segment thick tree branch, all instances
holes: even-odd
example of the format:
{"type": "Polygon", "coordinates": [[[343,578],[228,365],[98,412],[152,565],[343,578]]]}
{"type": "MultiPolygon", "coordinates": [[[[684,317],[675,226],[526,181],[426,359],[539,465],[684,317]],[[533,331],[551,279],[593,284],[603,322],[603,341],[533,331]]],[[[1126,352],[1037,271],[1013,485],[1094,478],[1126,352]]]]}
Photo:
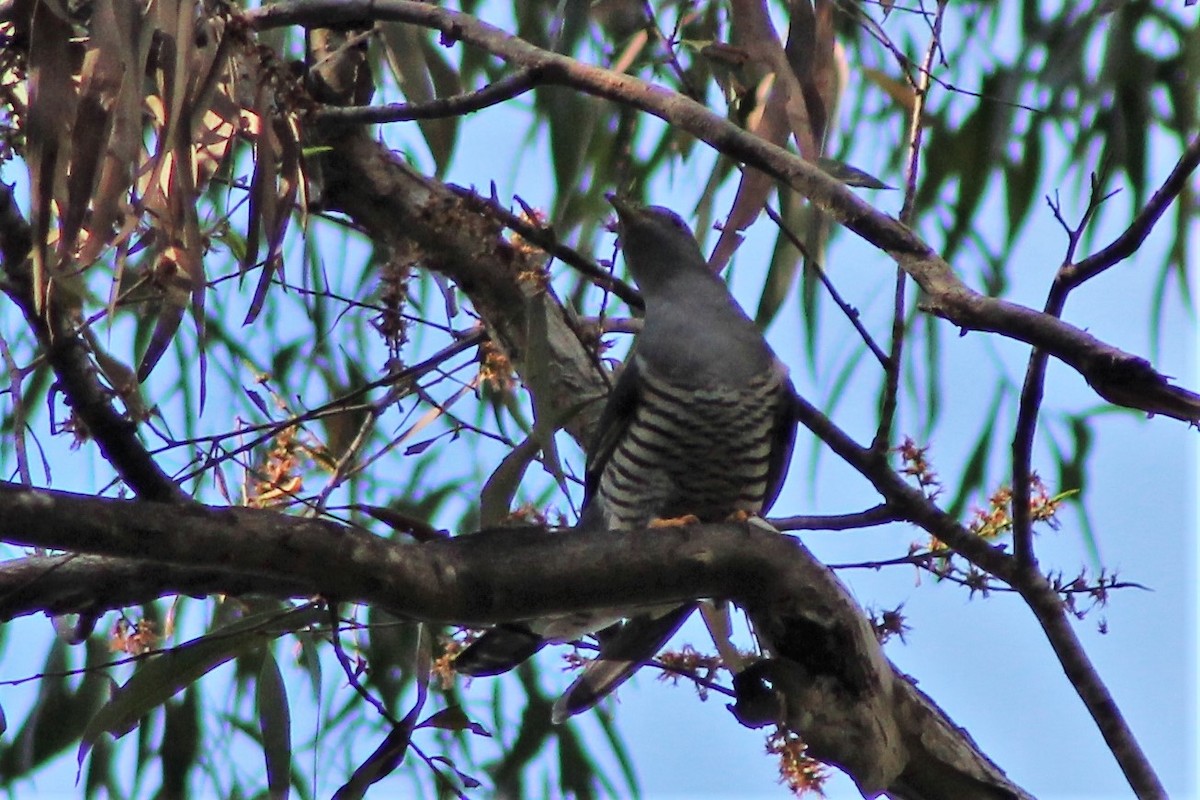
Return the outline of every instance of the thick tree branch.
{"type": "Polygon", "coordinates": [[[1191,422],[1200,422],[1200,395],[1172,385],[1144,359],[1106,344],[1074,326],[1021,305],[982,295],[966,286],[929,245],[899,221],[874,209],[843,184],[807,161],[740,128],[687,97],[629,76],[584,64],[566,56],[543,50],[474,17],[430,4],[400,0],[292,0],[247,12],[246,19],[259,30],[291,25],[323,26],[373,19],[413,23],[441,31],[445,40],[460,40],[533,71],[544,83],[561,85],[638,108],[700,138],[719,151],[786,182],[824,212],[890,256],[926,293],[921,307],[967,330],[993,332],[1042,348],[1079,372],[1098,394],[1113,403],[1191,422]]]}
{"type": "Polygon", "coordinates": [[[0,619],[9,620],[19,616],[43,612],[56,615],[74,613],[97,616],[108,611],[146,603],[167,595],[261,594],[279,597],[300,597],[316,593],[308,583],[281,575],[273,579],[210,567],[195,568],[184,565],[170,565],[137,559],[72,554],[55,556],[33,556],[0,562],[0,619]]]}
{"type": "MultiPolygon", "coordinates": [[[[587,534],[527,529],[502,529],[421,544],[400,544],[327,521],[295,518],[268,511],[109,500],[0,484],[0,538],[15,544],[79,551],[107,558],[78,558],[80,573],[136,574],[133,559],[181,579],[179,590],[243,590],[250,578],[256,591],[305,596],[319,593],[337,600],[375,604],[401,617],[446,623],[491,623],[602,607],[650,605],[702,596],[730,598],[744,606],[773,652],[786,699],[785,718],[804,735],[814,756],[846,768],[868,797],[883,791],[924,798],[1027,797],[886,660],[867,621],[842,584],[796,540],[750,525],[729,524],[587,534]]],[[[21,591],[25,610],[44,587],[46,604],[66,611],[76,601],[55,573],[72,568],[70,560],[41,558],[0,569],[0,583],[8,599],[21,591]]],[[[147,600],[168,588],[141,573],[147,600]]]]}

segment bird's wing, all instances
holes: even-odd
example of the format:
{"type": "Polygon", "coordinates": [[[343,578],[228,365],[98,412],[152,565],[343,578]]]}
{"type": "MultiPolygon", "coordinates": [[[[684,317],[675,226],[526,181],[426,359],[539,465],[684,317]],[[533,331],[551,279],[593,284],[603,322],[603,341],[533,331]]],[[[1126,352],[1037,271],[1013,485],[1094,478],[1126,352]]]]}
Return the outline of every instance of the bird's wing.
{"type": "Polygon", "coordinates": [[[587,510],[599,489],[600,479],[610,459],[633,419],[641,397],[641,384],[640,373],[636,358],[632,351],[607,400],[589,450],[586,464],[583,509],[587,510]]]}
{"type": "Polygon", "coordinates": [[[454,668],[458,673],[474,677],[494,676],[509,671],[538,652],[548,642],[524,624],[504,624],[491,628],[460,652],[453,663],[454,668]]]}
{"type": "Polygon", "coordinates": [[[766,486],[760,515],[764,516],[777,498],[783,486],[791,460],[798,427],[797,399],[794,387],[785,372],[779,391],[772,433],[772,443],[766,480],[766,486]]]}
{"type": "MultiPolygon", "coordinates": [[[[633,418],[640,396],[640,380],[636,360],[631,356],[618,378],[603,410],[586,466],[583,510],[578,527],[585,528],[603,525],[604,518],[599,506],[592,508],[592,502],[599,489],[600,479],[605,467],[633,418]]],[[[523,623],[493,627],[460,653],[454,663],[459,673],[474,676],[496,675],[510,670],[542,648],[548,642],[542,632],[523,623]]],[[[606,626],[612,617],[604,616],[596,627],[606,626]]],[[[539,621],[553,625],[557,620],[539,621]]]]}

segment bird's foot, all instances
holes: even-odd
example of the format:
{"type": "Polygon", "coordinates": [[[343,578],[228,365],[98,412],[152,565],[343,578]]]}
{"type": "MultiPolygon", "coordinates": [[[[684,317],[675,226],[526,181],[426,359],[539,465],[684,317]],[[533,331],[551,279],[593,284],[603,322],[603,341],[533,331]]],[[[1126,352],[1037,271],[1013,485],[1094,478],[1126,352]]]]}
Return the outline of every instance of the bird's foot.
{"type": "Polygon", "coordinates": [[[649,524],[650,528],[680,527],[686,525],[697,524],[701,521],[698,517],[692,514],[688,514],[677,517],[671,518],[660,518],[652,520],[649,524]]]}
{"type": "Polygon", "coordinates": [[[778,531],[759,514],[742,510],[737,510],[730,515],[726,521],[736,523],[741,523],[748,522],[753,525],[764,530],[777,533],[778,531]]]}

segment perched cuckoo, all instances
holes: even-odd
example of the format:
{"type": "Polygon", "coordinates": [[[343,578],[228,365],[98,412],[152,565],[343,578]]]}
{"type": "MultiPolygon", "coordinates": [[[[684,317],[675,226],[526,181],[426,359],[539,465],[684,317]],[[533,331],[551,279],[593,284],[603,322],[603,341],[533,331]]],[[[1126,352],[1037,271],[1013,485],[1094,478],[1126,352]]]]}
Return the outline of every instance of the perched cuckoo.
{"type": "MultiPolygon", "coordinates": [[[[588,459],[580,529],[637,529],[686,521],[712,522],[763,513],[778,495],[789,463],[796,427],[792,387],[786,371],[754,324],[736,304],[723,281],[709,269],[689,226],[672,211],[659,207],[643,207],[612,195],[608,199],[616,209],[624,259],[645,300],[645,317],[627,363],[606,403],[588,459]]],[[[568,641],[629,616],[628,621],[601,633],[601,651],[554,706],[555,722],[592,707],[656,654],[696,606],[692,603],[677,607],[598,612],[586,618],[559,618],[494,628],[463,651],[454,665],[459,673],[476,676],[499,674],[515,666],[548,643],[568,641]]]]}

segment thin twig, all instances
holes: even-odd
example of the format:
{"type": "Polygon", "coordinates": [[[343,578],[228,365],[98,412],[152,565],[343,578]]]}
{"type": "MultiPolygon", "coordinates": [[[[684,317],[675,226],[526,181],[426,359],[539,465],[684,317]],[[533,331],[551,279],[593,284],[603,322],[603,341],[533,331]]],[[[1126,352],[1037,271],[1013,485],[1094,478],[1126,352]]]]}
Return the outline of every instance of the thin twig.
{"type": "Polygon", "coordinates": [[[451,189],[468,202],[470,207],[491,217],[516,233],[523,239],[535,245],[557,260],[571,266],[594,284],[614,294],[632,308],[640,310],[645,307],[639,292],[627,283],[615,277],[611,273],[575,249],[560,243],[552,227],[538,224],[536,220],[526,219],[511,212],[496,200],[487,198],[471,190],[452,186],[451,189]]]}
{"type": "Polygon", "coordinates": [[[780,231],[808,262],[812,264],[819,279],[834,302],[850,322],[872,353],[886,370],[888,366],[888,357],[874,340],[863,324],[859,311],[847,302],[833,284],[826,271],[809,253],[803,241],[789,229],[784,220],[769,204],[764,204],[764,210],[780,231]]]}
{"type": "MultiPolygon", "coordinates": [[[[1049,356],[1043,349],[1035,347],[1031,351],[1020,396],[1012,446],[1012,509],[1014,554],[1019,568],[1036,572],[1037,562],[1033,549],[1033,523],[1030,505],[1033,479],[1032,454],[1038,419],[1044,395],[1045,379],[1049,356]]],[[[1093,174],[1088,204],[1079,223],[1073,227],[1067,225],[1057,198],[1048,201],[1055,217],[1067,233],[1067,246],[1062,265],[1049,291],[1042,311],[1053,318],[1061,318],[1068,295],[1072,288],[1070,283],[1061,279],[1064,270],[1069,268],[1083,234],[1100,207],[1110,196],[1103,194],[1100,180],[1093,174]]]]}
{"type": "Polygon", "coordinates": [[[538,84],[539,72],[536,68],[524,68],[513,74],[502,78],[476,91],[467,92],[418,104],[394,103],[382,106],[331,106],[322,108],[314,112],[314,117],[321,122],[352,124],[381,124],[404,121],[435,119],[469,114],[512,99],[534,88],[538,84]]]}
{"type": "Polygon", "coordinates": [[[340,628],[341,622],[336,610],[336,604],[330,603],[328,609],[330,620],[330,640],[336,657],[343,671],[348,682],[358,695],[374,708],[385,719],[394,727],[398,726],[400,722],[388,710],[385,704],[366,690],[358,679],[358,675],[343,647],[340,638],[340,628]]]}
{"type": "MultiPolygon", "coordinates": [[[[924,131],[923,117],[928,98],[934,60],[941,47],[941,35],[945,4],[940,2],[931,24],[930,41],[917,79],[913,81],[914,99],[909,126],[908,145],[909,156],[905,172],[905,190],[899,220],[911,227],[914,215],[924,131]]],[[[891,349],[885,364],[885,380],[880,392],[880,416],[872,449],[881,456],[887,452],[891,445],[899,399],[899,388],[906,328],[906,306],[907,272],[897,265],[893,297],[893,316],[891,330],[891,349]]]]}
{"type": "Polygon", "coordinates": [[[1137,251],[1163,214],[1186,187],[1191,176],[1200,164],[1200,135],[1190,141],[1174,168],[1145,206],[1135,217],[1127,229],[1102,250],[1076,263],[1063,266],[1056,278],[1056,283],[1063,283],[1067,292],[1132,255],[1137,251]]]}
{"type": "Polygon", "coordinates": [[[17,461],[18,474],[22,483],[29,486],[33,485],[26,446],[26,423],[24,401],[21,389],[21,383],[27,373],[19,367],[14,358],[4,337],[0,335],[0,360],[2,360],[9,379],[9,392],[12,398],[12,422],[14,441],[14,449],[17,461]]]}
{"type": "Polygon", "coordinates": [[[677,13],[674,26],[670,37],[666,36],[658,22],[652,3],[647,0],[642,0],[643,11],[654,34],[664,44],[667,54],[667,59],[677,79],[687,95],[694,98],[703,96],[703,92],[699,92],[689,79],[687,73],[679,62],[676,47],[681,29],[684,15],[689,12],[686,5],[680,5],[676,7],[677,13]]]}
{"type": "Polygon", "coordinates": [[[767,519],[768,523],[780,531],[811,530],[843,531],[872,527],[901,520],[903,518],[893,509],[885,503],[860,512],[838,515],[807,515],[767,519]]]}
{"type": "MultiPolygon", "coordinates": [[[[201,467],[178,477],[179,482],[188,481],[208,471],[212,465],[244,453],[273,438],[282,429],[327,416],[343,413],[347,410],[347,403],[364,395],[377,388],[412,381],[437,367],[442,361],[479,343],[486,339],[486,332],[480,328],[465,334],[462,338],[420,363],[400,372],[385,376],[356,389],[317,408],[279,422],[261,423],[251,427],[247,430],[264,430],[262,434],[226,453],[215,462],[208,461],[201,467]]],[[[184,444],[194,444],[204,442],[216,442],[237,434],[225,433],[198,437],[184,441],[171,443],[165,450],[184,444]]]]}

